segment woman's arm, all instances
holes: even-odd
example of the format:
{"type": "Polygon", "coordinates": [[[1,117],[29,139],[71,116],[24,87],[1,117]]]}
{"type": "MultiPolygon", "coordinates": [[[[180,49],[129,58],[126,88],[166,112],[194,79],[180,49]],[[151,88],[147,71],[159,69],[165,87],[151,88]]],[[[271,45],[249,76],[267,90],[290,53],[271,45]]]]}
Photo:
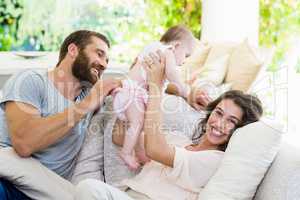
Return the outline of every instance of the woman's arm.
{"type": "Polygon", "coordinates": [[[161,128],[161,111],[160,107],[161,99],[162,88],[164,75],[165,65],[165,60],[164,56],[160,52],[161,61],[153,55],[151,56],[152,58],[151,64],[146,64],[146,66],[149,88],[149,97],[147,105],[147,109],[145,115],[144,127],[145,139],[145,147],[147,156],[151,159],[161,163],[168,166],[173,167],[173,165],[175,154],[175,148],[167,143],[165,137],[161,131],[160,126],[161,128]]]}

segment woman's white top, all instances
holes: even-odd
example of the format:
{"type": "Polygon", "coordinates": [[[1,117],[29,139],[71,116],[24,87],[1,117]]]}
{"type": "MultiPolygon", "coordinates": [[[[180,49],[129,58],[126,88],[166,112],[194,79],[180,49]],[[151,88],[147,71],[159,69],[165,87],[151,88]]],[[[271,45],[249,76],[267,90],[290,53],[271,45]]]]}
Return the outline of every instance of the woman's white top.
{"type": "Polygon", "coordinates": [[[224,152],[215,150],[197,151],[189,151],[183,148],[192,142],[183,136],[173,135],[168,135],[168,142],[175,145],[175,155],[173,168],[166,166],[154,161],[152,161],[144,166],[142,170],[138,175],[131,179],[123,181],[123,182],[133,190],[141,193],[147,195],[150,199],[157,200],[197,200],[199,193],[216,171],[223,157],[224,152]]]}

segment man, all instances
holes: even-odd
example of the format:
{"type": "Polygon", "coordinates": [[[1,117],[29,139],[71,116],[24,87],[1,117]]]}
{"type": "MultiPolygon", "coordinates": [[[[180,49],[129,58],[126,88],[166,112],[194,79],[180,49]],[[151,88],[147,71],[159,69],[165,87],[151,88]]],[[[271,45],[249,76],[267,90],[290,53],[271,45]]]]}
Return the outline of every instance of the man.
{"type": "MultiPolygon", "coordinates": [[[[100,107],[105,97],[115,88],[119,86],[119,81],[113,79],[101,80],[100,77],[107,66],[108,60],[108,50],[110,46],[109,42],[105,36],[99,33],[85,30],[81,30],[72,33],[65,39],[61,47],[59,55],[59,60],[56,68],[49,72],[37,72],[30,70],[24,71],[17,74],[10,78],[3,89],[3,97],[0,103],[0,147],[3,148],[12,146],[18,155],[22,157],[32,157],[38,160],[44,165],[66,179],[70,178],[74,167],[75,159],[83,143],[87,126],[91,117],[92,113],[100,107]]],[[[26,195],[13,186],[8,180],[0,179],[0,199],[29,199],[26,195]]]]}

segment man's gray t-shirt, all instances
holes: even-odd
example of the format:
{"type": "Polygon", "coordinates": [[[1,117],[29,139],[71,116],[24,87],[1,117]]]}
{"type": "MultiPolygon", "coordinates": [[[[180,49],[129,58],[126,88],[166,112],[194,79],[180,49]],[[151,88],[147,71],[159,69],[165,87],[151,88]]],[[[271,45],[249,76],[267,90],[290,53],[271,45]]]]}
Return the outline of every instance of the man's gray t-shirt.
{"type": "MultiPolygon", "coordinates": [[[[57,90],[52,81],[48,79],[47,72],[38,72],[30,70],[25,70],[11,77],[6,83],[2,90],[3,96],[0,102],[0,147],[12,146],[7,126],[5,114],[5,102],[12,101],[25,103],[33,106],[39,110],[41,117],[47,117],[60,112],[71,106],[74,102],[67,99],[57,90]]],[[[41,151],[35,153],[31,156],[37,159],[47,167],[63,177],[68,179],[71,175],[75,163],[76,157],[83,143],[87,127],[91,117],[91,114],[89,114],[73,127],[64,137],[54,144],[41,151]]],[[[87,91],[83,90],[75,100],[75,102],[80,101],[86,96],[87,91]]]]}

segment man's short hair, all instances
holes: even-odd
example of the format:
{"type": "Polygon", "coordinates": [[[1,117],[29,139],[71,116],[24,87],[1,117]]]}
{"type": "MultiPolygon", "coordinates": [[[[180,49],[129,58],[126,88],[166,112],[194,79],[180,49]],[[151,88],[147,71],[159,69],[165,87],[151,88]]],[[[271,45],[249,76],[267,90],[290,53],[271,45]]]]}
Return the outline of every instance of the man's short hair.
{"type": "Polygon", "coordinates": [[[83,50],[87,45],[91,43],[91,37],[96,37],[100,39],[107,44],[108,47],[110,47],[110,43],[106,36],[105,36],[102,34],[94,31],[84,30],[79,30],[72,33],[68,36],[65,39],[60,48],[59,56],[59,60],[57,66],[58,66],[65,57],[68,51],[68,46],[72,43],[73,43],[81,50],[83,50]]]}

